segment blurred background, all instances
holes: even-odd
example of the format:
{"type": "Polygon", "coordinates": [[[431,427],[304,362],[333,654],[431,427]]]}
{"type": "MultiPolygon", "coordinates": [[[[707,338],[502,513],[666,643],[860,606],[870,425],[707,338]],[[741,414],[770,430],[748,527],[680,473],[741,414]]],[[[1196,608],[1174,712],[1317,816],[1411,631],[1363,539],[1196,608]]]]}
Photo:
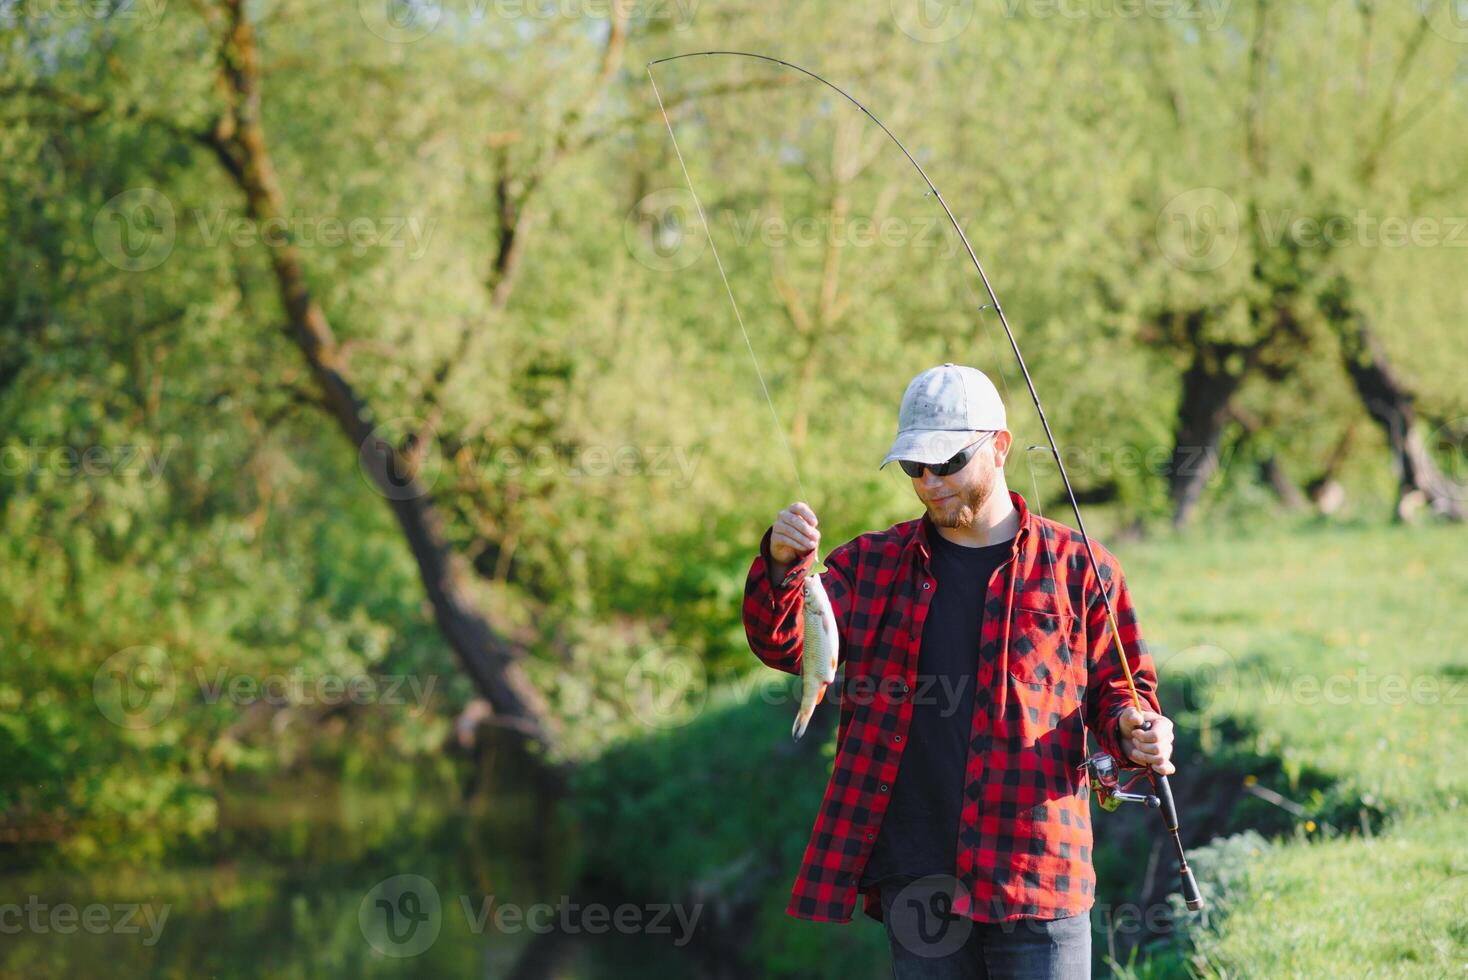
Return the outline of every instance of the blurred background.
{"type": "Polygon", "coordinates": [[[770,54],[815,70],[861,98],[926,167],[985,263],[1045,404],[1091,532],[1121,557],[1176,725],[1183,835],[1211,908],[1183,915],[1155,816],[1098,814],[1097,976],[1461,976],[1468,963],[1468,861],[1461,846],[1468,722],[1467,538],[1468,8],[1459,0],[881,0],[870,4],[616,0],[6,0],[0,17],[0,976],[887,976],[887,936],[874,920],[817,925],[782,912],[832,763],[834,710],[793,747],[794,680],[755,661],[739,620],[745,576],[778,509],[808,499],[831,546],[922,513],[906,476],[878,469],[907,380],[943,360],[976,365],[1000,382],[1017,439],[1007,481],[1046,517],[1073,519],[1015,360],[956,234],[908,161],[863,113],[799,71],[743,57],[688,58],[652,68],[746,329],[742,334],[649,80],[649,60],[714,47],[770,54]]]}

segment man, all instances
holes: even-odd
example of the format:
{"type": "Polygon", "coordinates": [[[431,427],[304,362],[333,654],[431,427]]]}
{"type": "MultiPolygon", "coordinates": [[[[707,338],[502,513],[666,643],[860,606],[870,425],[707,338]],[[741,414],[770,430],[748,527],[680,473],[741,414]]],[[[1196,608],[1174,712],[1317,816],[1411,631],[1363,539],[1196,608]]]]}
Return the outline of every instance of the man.
{"type": "MultiPolygon", "coordinates": [[[[1093,540],[1102,579],[1097,582],[1078,531],[1032,514],[1021,496],[1007,489],[1003,469],[1012,442],[1001,397],[988,378],[976,369],[948,363],[914,377],[902,398],[897,436],[881,466],[898,459],[926,510],[922,517],[859,536],[828,553],[821,578],[837,619],[842,669],[837,758],[786,913],[818,921],[849,922],[859,891],[867,915],[886,924],[897,977],[1090,976],[1090,909],[1094,902],[1092,835],[1082,773],[1086,730],[1124,766],[1171,774],[1172,726],[1156,702],[1156,676],[1117,559],[1093,540]],[[1108,591],[1143,711],[1134,707],[1100,593],[1108,591]]],[[[817,516],[805,502],[795,502],[766,531],[746,583],[743,618],[751,649],[767,666],[799,674],[802,654],[802,579],[811,572],[820,540],[817,516]]]]}

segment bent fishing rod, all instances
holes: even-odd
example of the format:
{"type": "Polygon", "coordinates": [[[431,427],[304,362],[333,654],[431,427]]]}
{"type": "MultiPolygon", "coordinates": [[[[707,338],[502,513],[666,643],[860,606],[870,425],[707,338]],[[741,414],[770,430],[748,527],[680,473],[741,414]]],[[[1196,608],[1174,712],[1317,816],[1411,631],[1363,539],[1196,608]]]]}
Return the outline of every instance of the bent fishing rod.
{"type": "MultiPolygon", "coordinates": [[[[1059,471],[1106,613],[1111,636],[1114,640],[1133,705],[1140,713],[1144,710],[1121,639],[1113,605],[1062,458],[1035,385],[995,291],[975,251],[942,195],[919,162],[890,129],[860,101],[828,79],[799,65],[769,55],[731,50],[705,50],[674,55],[649,61],[646,66],[657,101],[717,265],[752,357],[754,352],[707,221],[681,153],[652,70],[654,66],[693,57],[738,57],[767,62],[800,72],[839,94],[878,126],[913,166],[948,218],[982,282],[992,308],[997,315],[1026,384],[1059,471]]],[[[1182,895],[1189,911],[1202,909],[1204,902],[1186,858],[1180,836],[1178,816],[1168,777],[1149,767],[1145,770],[1155,789],[1155,797],[1120,792],[1114,771],[1109,770],[1096,782],[1117,802],[1140,802],[1159,809],[1179,863],[1182,895]]],[[[775,409],[761,371],[760,379],[773,414],[775,409]]],[[[787,442],[785,447],[794,467],[795,462],[787,442]]],[[[1150,730],[1151,722],[1146,720],[1140,728],[1150,730]]],[[[1092,777],[1103,775],[1092,768],[1092,777]]]]}

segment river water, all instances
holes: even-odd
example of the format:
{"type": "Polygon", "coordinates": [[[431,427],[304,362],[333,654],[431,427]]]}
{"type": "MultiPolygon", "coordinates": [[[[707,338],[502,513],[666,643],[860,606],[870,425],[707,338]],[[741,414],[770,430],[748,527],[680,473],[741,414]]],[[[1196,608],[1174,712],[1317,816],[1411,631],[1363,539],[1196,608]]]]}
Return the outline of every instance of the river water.
{"type": "Polygon", "coordinates": [[[707,974],[692,952],[692,925],[670,908],[570,895],[572,842],[553,806],[513,792],[482,790],[466,802],[462,786],[438,774],[360,786],[326,776],[292,777],[223,796],[218,830],[154,868],[101,867],[85,872],[31,869],[0,874],[0,977],[287,977],[335,976],[574,977],[683,977],[707,974]]]}

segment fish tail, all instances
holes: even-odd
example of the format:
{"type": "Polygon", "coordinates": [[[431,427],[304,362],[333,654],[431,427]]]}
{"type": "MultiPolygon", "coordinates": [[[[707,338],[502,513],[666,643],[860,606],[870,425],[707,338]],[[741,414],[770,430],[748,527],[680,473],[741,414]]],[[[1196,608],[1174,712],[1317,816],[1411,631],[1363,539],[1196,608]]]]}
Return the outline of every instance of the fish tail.
{"type": "Polygon", "coordinates": [[[802,708],[797,715],[792,728],[792,737],[797,740],[803,736],[811,717],[811,713],[802,708]]]}
{"type": "Polygon", "coordinates": [[[803,702],[799,708],[792,730],[792,735],[796,740],[802,737],[814,712],[816,705],[822,702],[828,685],[822,684],[817,690],[808,707],[803,702]]]}

